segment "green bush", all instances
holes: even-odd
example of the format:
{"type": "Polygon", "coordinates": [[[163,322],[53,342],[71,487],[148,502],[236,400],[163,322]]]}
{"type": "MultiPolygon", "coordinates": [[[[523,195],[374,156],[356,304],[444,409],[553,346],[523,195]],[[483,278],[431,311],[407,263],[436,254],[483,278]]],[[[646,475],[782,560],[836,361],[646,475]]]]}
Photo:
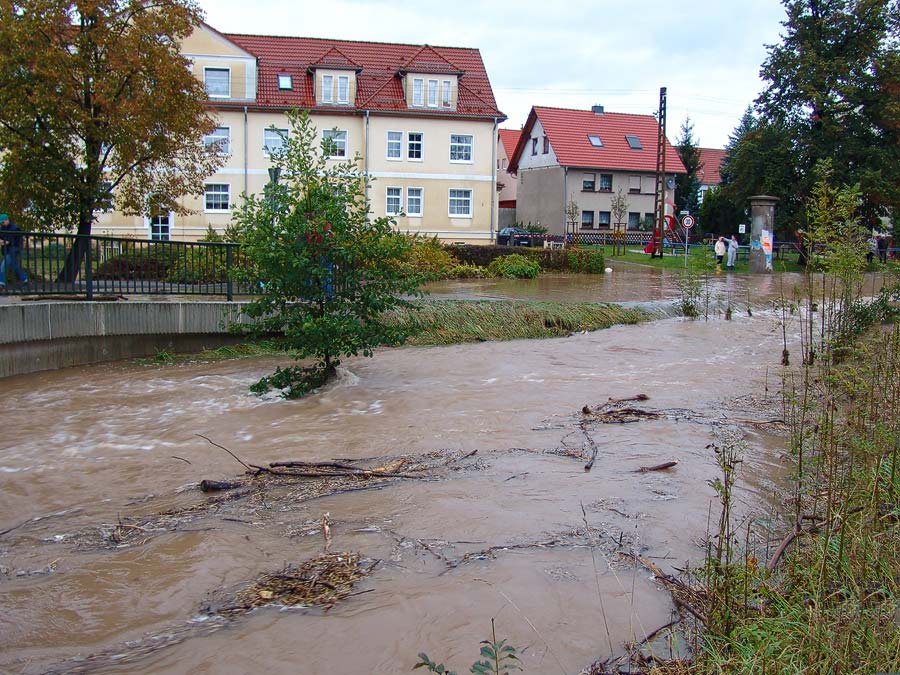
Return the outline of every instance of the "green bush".
{"type": "Polygon", "coordinates": [[[426,281],[432,281],[450,278],[454,276],[454,269],[459,265],[459,261],[444,247],[434,238],[414,237],[411,249],[406,262],[408,266],[410,274],[419,276],[426,281]]]}
{"type": "Polygon", "coordinates": [[[144,248],[134,248],[127,244],[122,247],[121,253],[104,261],[93,273],[94,279],[117,280],[137,279],[162,281],[166,279],[170,269],[174,266],[177,256],[173,255],[171,250],[156,247],[144,248]]]}
{"type": "Polygon", "coordinates": [[[488,267],[488,272],[493,276],[512,278],[534,278],[538,276],[540,272],[540,267],[539,263],[522,255],[516,254],[512,254],[506,256],[494,259],[488,267]]]}
{"type": "Polygon", "coordinates": [[[166,273],[166,281],[184,284],[223,282],[227,281],[227,252],[225,247],[192,247],[179,253],[173,264],[166,273]]]}
{"type": "Polygon", "coordinates": [[[569,271],[578,273],[599,274],[604,273],[605,267],[605,259],[602,250],[590,250],[572,249],[568,251],[568,267],[569,271]]]}
{"type": "Polygon", "coordinates": [[[454,267],[451,273],[451,277],[457,279],[484,278],[489,276],[488,270],[482,266],[466,263],[457,265],[454,267]]]}

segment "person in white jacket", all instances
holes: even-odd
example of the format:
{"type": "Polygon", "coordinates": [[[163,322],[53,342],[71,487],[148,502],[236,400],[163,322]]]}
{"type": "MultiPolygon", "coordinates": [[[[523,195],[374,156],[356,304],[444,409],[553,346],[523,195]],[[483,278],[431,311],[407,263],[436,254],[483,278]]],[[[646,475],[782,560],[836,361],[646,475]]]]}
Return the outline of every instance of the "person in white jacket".
{"type": "Polygon", "coordinates": [[[715,245],[714,250],[716,257],[717,266],[720,270],[726,253],[726,245],[724,237],[720,236],[715,245]]]}

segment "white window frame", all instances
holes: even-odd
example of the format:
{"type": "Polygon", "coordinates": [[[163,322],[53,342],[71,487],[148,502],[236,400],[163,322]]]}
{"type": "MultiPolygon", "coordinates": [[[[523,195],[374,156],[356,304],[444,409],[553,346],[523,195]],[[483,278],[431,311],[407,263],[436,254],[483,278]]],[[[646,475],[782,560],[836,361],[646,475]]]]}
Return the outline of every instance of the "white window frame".
{"type": "Polygon", "coordinates": [[[409,217],[414,217],[419,218],[423,217],[424,209],[424,188],[413,186],[411,187],[407,187],[406,192],[406,215],[409,217]],[[419,192],[418,198],[419,202],[419,211],[413,211],[410,205],[410,190],[418,190],[419,192]]]}
{"type": "MultiPolygon", "coordinates": [[[[160,214],[157,216],[144,216],[144,221],[150,241],[170,241],[175,224],[175,214],[171,211],[166,212],[167,222],[164,236],[153,237],[153,219],[161,216],[164,214],[160,214]]],[[[160,231],[160,235],[163,235],[162,231],[160,231]]]]}
{"type": "Polygon", "coordinates": [[[448,216],[451,218],[467,218],[471,219],[473,216],[473,211],[474,191],[470,188],[448,188],[448,216]],[[454,213],[453,211],[452,204],[453,200],[465,200],[466,198],[458,195],[454,197],[453,192],[468,192],[468,213],[454,213]]]}
{"type": "Polygon", "coordinates": [[[334,75],[322,75],[322,92],[321,101],[324,103],[334,103],[334,75]]]}
{"type": "Polygon", "coordinates": [[[204,136],[203,140],[206,147],[219,142],[224,139],[224,144],[220,144],[218,154],[222,156],[230,155],[230,126],[217,126],[212,133],[204,136]],[[215,133],[222,130],[226,131],[224,137],[215,133]]]}
{"type": "Polygon", "coordinates": [[[283,148],[289,137],[289,129],[285,128],[264,128],[263,151],[265,156],[271,156],[273,150],[277,150],[283,148]],[[267,140],[267,135],[272,133],[278,134],[280,138],[280,144],[276,149],[268,145],[267,140]]]}
{"type": "MultiPolygon", "coordinates": [[[[230,197],[230,183],[204,183],[204,213],[221,213],[230,211],[231,200],[230,197]],[[222,186],[226,187],[225,196],[226,196],[225,203],[226,203],[225,207],[219,208],[210,208],[208,200],[210,193],[209,187],[220,187],[222,186]]],[[[217,191],[212,194],[219,196],[224,193],[217,191]]]]}
{"type": "Polygon", "coordinates": [[[326,134],[335,134],[330,137],[334,140],[338,148],[341,147],[339,135],[343,133],[343,150],[342,154],[326,155],[327,159],[346,159],[348,155],[348,131],[344,129],[324,129],[322,133],[322,140],[326,140],[326,134]]]}
{"type": "Polygon", "coordinates": [[[450,108],[452,105],[452,80],[444,80],[442,83],[441,102],[441,106],[445,108],[450,108]]]}
{"type": "Polygon", "coordinates": [[[403,131],[388,130],[386,136],[386,159],[389,161],[402,161],[403,157],[403,131]],[[391,143],[393,142],[398,143],[396,156],[391,156],[391,143]],[[389,134],[399,134],[399,141],[392,141],[389,134]]]}
{"type": "Polygon", "coordinates": [[[474,160],[474,134],[450,134],[449,157],[449,161],[452,163],[464,163],[471,164],[474,160]],[[464,148],[468,146],[469,159],[453,159],[454,147],[457,147],[457,154],[459,154],[459,148],[464,148]],[[468,143],[458,141],[454,142],[454,137],[461,138],[467,137],[470,139],[468,143]]]}
{"type": "Polygon", "coordinates": [[[399,186],[387,186],[385,189],[385,214],[388,216],[398,216],[402,212],[403,204],[403,188],[399,186]],[[396,200],[397,209],[393,212],[390,207],[390,201],[392,198],[389,192],[393,190],[397,191],[396,200]]]}
{"type": "Polygon", "coordinates": [[[278,83],[278,90],[292,90],[292,76],[289,74],[281,73],[277,75],[278,83]]]}
{"type": "Polygon", "coordinates": [[[581,217],[581,222],[580,229],[595,229],[594,212],[593,210],[582,210],[581,217]],[[586,220],[586,215],[588,217],[586,220]]]}
{"type": "Polygon", "coordinates": [[[420,162],[424,161],[424,132],[416,131],[407,132],[407,151],[406,155],[407,161],[420,162]],[[418,134],[420,136],[419,147],[419,151],[420,157],[416,158],[410,156],[411,144],[413,142],[410,137],[414,134],[418,134]]]}
{"type": "Polygon", "coordinates": [[[337,98],[337,102],[340,104],[349,104],[350,88],[349,76],[338,76],[337,98]]]}
{"type": "Polygon", "coordinates": [[[425,103],[425,82],[423,78],[413,78],[412,83],[412,93],[411,98],[412,102],[412,106],[423,107],[425,103]],[[416,87],[418,82],[419,88],[418,93],[416,87]]]}
{"type": "Polygon", "coordinates": [[[209,66],[204,68],[204,89],[209,98],[231,98],[231,71],[230,67],[213,67],[209,66]],[[211,94],[208,89],[207,75],[210,71],[223,72],[227,73],[227,93],[223,94],[211,94]]]}
{"type": "Polygon", "coordinates": [[[438,107],[438,80],[434,79],[429,79],[427,82],[427,103],[428,107],[438,107]]]}
{"type": "Polygon", "coordinates": [[[642,189],[642,183],[641,176],[632,174],[633,175],[629,175],[629,188],[628,192],[631,194],[640,194],[642,189]]]}

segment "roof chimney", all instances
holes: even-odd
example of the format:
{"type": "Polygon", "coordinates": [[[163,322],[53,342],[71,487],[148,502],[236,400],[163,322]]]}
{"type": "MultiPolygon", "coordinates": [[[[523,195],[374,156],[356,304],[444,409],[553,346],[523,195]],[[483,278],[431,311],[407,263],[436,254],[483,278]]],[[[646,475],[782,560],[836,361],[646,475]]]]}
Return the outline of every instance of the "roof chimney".
{"type": "Polygon", "coordinates": [[[604,114],[604,106],[600,105],[594,105],[591,109],[594,114],[600,115],[604,114]]]}

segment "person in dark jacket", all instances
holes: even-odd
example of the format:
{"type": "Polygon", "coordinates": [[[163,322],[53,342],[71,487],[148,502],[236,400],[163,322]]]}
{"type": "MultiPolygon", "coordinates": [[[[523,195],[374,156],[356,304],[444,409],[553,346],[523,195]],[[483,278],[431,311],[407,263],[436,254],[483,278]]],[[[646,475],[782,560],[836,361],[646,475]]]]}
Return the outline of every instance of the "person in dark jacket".
{"type": "Polygon", "coordinates": [[[887,263],[889,244],[889,239],[886,235],[882,235],[878,237],[878,252],[879,258],[882,263],[887,263]]]}
{"type": "Polygon", "coordinates": [[[5,289],[7,270],[11,269],[16,276],[23,285],[28,283],[28,278],[26,274],[21,268],[20,260],[23,243],[23,239],[20,228],[10,220],[8,214],[0,214],[0,244],[2,244],[2,262],[0,262],[0,290],[5,289]]]}

